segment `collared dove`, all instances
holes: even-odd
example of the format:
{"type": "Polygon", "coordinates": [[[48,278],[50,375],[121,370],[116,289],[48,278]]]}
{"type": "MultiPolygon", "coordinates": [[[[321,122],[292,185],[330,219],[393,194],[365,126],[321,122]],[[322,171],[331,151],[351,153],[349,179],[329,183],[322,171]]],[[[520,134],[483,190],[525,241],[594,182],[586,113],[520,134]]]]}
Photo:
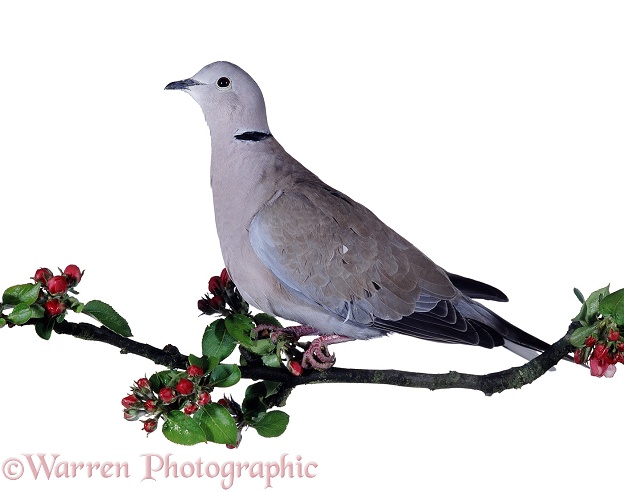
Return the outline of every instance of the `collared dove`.
{"type": "Polygon", "coordinates": [[[548,348],[548,344],[516,327],[473,299],[508,300],[501,291],[484,283],[446,272],[413,245],[385,224],[368,209],[325,183],[286,152],[269,131],[263,94],[255,81],[242,69],[230,62],[215,62],[203,68],[191,78],[168,84],[165,89],[182,90],[190,94],[201,107],[210,130],[212,151],[211,178],[217,231],[226,268],[243,297],[253,306],[270,314],[301,323],[302,334],[322,334],[310,348],[304,361],[314,367],[329,367],[335,359],[325,351],[328,344],[354,339],[367,339],[393,332],[439,342],[458,343],[488,347],[503,346],[528,359],[548,348]]]}

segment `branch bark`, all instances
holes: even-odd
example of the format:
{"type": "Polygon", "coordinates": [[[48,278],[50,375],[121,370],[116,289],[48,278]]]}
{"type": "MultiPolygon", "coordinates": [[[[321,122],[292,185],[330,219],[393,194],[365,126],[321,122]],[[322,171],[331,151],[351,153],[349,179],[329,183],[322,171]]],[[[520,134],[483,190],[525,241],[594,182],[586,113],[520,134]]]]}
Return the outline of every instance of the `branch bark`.
{"type": "MultiPolygon", "coordinates": [[[[275,404],[282,405],[294,387],[303,385],[321,383],[352,383],[383,384],[416,388],[427,388],[431,390],[454,388],[461,388],[482,391],[486,396],[513,388],[517,389],[536,380],[570,353],[573,349],[569,338],[575,327],[571,326],[566,335],[556,342],[546,351],[524,365],[485,375],[477,375],[455,372],[440,374],[418,373],[394,370],[348,369],[335,367],[325,371],[309,371],[296,378],[284,369],[261,366],[240,366],[242,378],[257,380],[266,380],[283,383],[275,404]]],[[[69,335],[81,339],[106,343],[120,348],[122,353],[131,353],[148,359],[158,364],[174,369],[186,369],[188,356],[181,354],[176,347],[169,345],[161,349],[123,337],[102,326],[98,326],[88,323],[74,323],[65,320],[54,327],[55,333],[69,335]]]]}

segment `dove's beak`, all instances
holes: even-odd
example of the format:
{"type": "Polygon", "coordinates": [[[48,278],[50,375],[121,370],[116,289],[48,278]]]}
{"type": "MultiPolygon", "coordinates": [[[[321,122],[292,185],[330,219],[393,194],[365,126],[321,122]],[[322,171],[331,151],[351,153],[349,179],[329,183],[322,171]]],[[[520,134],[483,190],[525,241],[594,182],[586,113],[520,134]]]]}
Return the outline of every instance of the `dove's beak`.
{"type": "Polygon", "coordinates": [[[172,82],[168,84],[165,88],[165,90],[183,90],[187,89],[192,86],[197,85],[202,85],[202,83],[194,79],[190,78],[184,80],[172,82]]]}

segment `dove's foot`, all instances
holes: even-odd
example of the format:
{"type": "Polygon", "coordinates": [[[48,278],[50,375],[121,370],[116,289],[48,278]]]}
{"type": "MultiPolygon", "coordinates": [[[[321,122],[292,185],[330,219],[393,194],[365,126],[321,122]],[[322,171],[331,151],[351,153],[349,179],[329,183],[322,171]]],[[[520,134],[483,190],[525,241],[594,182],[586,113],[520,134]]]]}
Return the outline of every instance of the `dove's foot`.
{"type": "Polygon", "coordinates": [[[334,365],[336,360],[335,355],[329,353],[328,346],[332,344],[353,340],[349,337],[338,335],[322,335],[310,342],[304,343],[299,342],[300,337],[314,335],[318,335],[318,330],[308,325],[302,325],[279,328],[269,325],[258,325],[256,328],[256,334],[262,337],[270,336],[271,340],[276,344],[281,340],[287,342],[282,350],[288,360],[296,361],[301,361],[301,366],[306,369],[324,370],[328,369],[334,365]]]}
{"type": "Polygon", "coordinates": [[[318,370],[324,370],[328,369],[334,365],[336,360],[335,355],[329,353],[328,346],[332,344],[344,342],[352,340],[351,338],[339,335],[323,335],[310,342],[303,355],[302,362],[302,368],[310,368],[318,370]]]}

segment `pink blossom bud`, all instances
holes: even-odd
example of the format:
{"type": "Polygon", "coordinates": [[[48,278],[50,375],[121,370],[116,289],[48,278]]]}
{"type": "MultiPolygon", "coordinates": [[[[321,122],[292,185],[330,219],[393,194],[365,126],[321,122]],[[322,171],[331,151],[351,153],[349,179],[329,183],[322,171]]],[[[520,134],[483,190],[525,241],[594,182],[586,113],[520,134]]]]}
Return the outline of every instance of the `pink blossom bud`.
{"type": "Polygon", "coordinates": [[[574,353],[574,362],[578,364],[582,363],[583,362],[583,358],[582,353],[580,349],[577,349],[574,353]]]}
{"type": "Polygon", "coordinates": [[[39,282],[42,286],[46,286],[49,279],[53,278],[53,273],[50,269],[46,268],[39,268],[38,271],[37,269],[33,278],[35,282],[39,282]]]}
{"type": "Polygon", "coordinates": [[[298,362],[293,360],[289,360],[286,365],[291,374],[295,376],[301,376],[301,375],[303,371],[301,364],[298,362]]]}
{"type": "Polygon", "coordinates": [[[191,377],[201,377],[204,373],[204,372],[199,366],[195,365],[190,365],[187,370],[187,374],[191,377]]]}
{"type": "Polygon", "coordinates": [[[220,279],[221,283],[224,287],[230,282],[230,277],[227,271],[228,270],[224,268],[221,273],[220,275],[220,279]]]}
{"type": "Polygon", "coordinates": [[[192,393],[193,391],[194,385],[190,380],[183,378],[177,383],[176,388],[175,388],[178,393],[182,395],[188,395],[192,393]]]}
{"type": "Polygon", "coordinates": [[[64,275],[66,276],[68,280],[70,285],[74,286],[78,284],[81,279],[83,274],[77,266],[73,264],[66,266],[64,271],[64,275]]]}
{"type": "Polygon", "coordinates": [[[58,299],[49,299],[45,304],[45,312],[50,316],[57,316],[63,313],[66,307],[64,303],[63,303],[58,299]]]}
{"type": "Polygon", "coordinates": [[[608,351],[607,347],[603,344],[599,343],[595,345],[593,353],[593,357],[600,360],[604,358],[606,355],[608,351]]]}
{"type": "Polygon", "coordinates": [[[191,403],[190,403],[183,408],[184,413],[187,415],[191,415],[196,412],[199,408],[197,404],[191,403]]]}
{"type": "Polygon", "coordinates": [[[68,286],[67,280],[62,276],[54,276],[48,280],[47,286],[50,294],[61,294],[67,292],[68,286]]]}
{"type": "Polygon", "coordinates": [[[204,406],[211,402],[211,395],[207,392],[203,391],[199,396],[197,400],[197,404],[201,406],[204,406]]]}
{"type": "Polygon", "coordinates": [[[127,409],[131,408],[135,406],[139,403],[139,401],[135,395],[132,394],[125,397],[121,400],[122,406],[127,409]]]}
{"type": "Polygon", "coordinates": [[[172,389],[167,387],[163,387],[159,392],[159,398],[166,404],[168,404],[172,402],[175,397],[175,395],[172,389]]]}
{"type": "Polygon", "coordinates": [[[149,400],[144,403],[144,408],[147,412],[152,413],[156,410],[157,406],[156,402],[153,400],[149,400]]]}
{"type": "Polygon", "coordinates": [[[223,288],[220,277],[216,276],[214,276],[210,278],[208,285],[208,289],[210,293],[214,295],[223,288]]]}
{"type": "Polygon", "coordinates": [[[158,422],[156,419],[148,419],[144,421],[144,425],[143,429],[148,433],[154,432],[157,428],[158,422]]]}
{"type": "Polygon", "coordinates": [[[145,390],[149,390],[150,388],[150,384],[148,379],[146,378],[140,378],[140,379],[136,381],[136,386],[140,389],[145,390]]]}
{"type": "Polygon", "coordinates": [[[216,311],[219,311],[225,308],[225,301],[223,297],[219,295],[216,295],[208,301],[211,308],[216,311]]]}

